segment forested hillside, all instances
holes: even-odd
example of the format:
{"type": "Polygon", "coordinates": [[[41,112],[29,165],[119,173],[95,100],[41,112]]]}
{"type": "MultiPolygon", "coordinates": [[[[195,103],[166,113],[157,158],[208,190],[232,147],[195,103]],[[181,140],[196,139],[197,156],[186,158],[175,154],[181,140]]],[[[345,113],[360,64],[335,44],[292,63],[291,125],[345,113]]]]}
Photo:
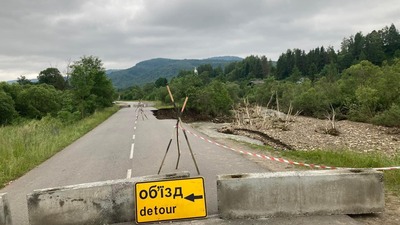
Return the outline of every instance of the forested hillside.
{"type": "Polygon", "coordinates": [[[359,32],[352,36],[343,39],[340,50],[336,51],[331,47],[318,47],[308,52],[298,49],[288,50],[279,57],[276,65],[264,56],[250,56],[241,61],[228,64],[223,69],[207,64],[198,67],[198,75],[191,70],[181,71],[178,76],[171,79],[161,78],[155,82],[146,84],[142,87],[136,85],[120,93],[123,99],[136,99],[159,100],[168,104],[169,98],[165,86],[168,82],[175,96],[175,100],[182,101],[184,97],[189,96],[188,107],[200,113],[215,116],[227,114],[239,103],[246,99],[251,103],[277,108],[286,112],[291,108],[303,115],[319,117],[323,117],[334,110],[339,118],[365,122],[370,122],[390,126],[400,126],[400,35],[394,24],[377,31],[373,31],[365,35],[359,32]]]}
{"type": "Polygon", "coordinates": [[[340,72],[364,60],[366,60],[380,67],[385,60],[391,61],[393,58],[400,57],[400,34],[393,23],[390,27],[386,27],[378,31],[373,31],[364,36],[361,32],[359,32],[347,38],[344,38],[341,44],[341,49],[337,52],[331,47],[326,48],[322,47],[318,47],[312,50],[307,53],[303,50],[298,49],[288,50],[280,56],[278,60],[276,78],[280,80],[285,79],[291,76],[306,77],[313,80],[319,76],[323,76],[326,75],[326,69],[333,68],[340,72]]]}
{"type": "Polygon", "coordinates": [[[108,72],[108,76],[112,81],[115,87],[119,89],[137,85],[141,86],[142,85],[151,82],[153,82],[160,77],[164,77],[169,79],[178,74],[182,70],[192,70],[196,67],[203,64],[209,64],[215,67],[224,67],[227,63],[243,60],[238,57],[227,56],[225,57],[215,57],[201,60],[197,59],[187,59],[181,60],[160,58],[148,60],[141,62],[130,68],[124,70],[112,71],[108,72]]]}

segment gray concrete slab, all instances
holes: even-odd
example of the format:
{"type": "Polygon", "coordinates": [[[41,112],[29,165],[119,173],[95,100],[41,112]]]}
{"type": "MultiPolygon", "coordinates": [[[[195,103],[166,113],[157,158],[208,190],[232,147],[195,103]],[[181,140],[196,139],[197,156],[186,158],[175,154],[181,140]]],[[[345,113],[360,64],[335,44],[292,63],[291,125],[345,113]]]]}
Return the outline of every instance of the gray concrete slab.
{"type": "Polygon", "coordinates": [[[222,218],[229,219],[294,216],[301,215],[326,215],[379,213],[384,211],[385,204],[383,178],[383,173],[370,169],[360,170],[334,170],[312,171],[271,172],[269,173],[222,175],[218,177],[217,187],[218,191],[218,202],[219,214],[222,218]]]}
{"type": "Polygon", "coordinates": [[[7,197],[7,193],[0,193],[0,225],[10,225],[12,224],[11,217],[10,209],[7,197]]]}
{"type": "Polygon", "coordinates": [[[30,225],[42,225],[46,224],[53,225],[92,225],[102,224],[134,221],[134,206],[135,202],[134,193],[134,186],[136,182],[164,180],[168,179],[185,178],[190,176],[189,172],[182,172],[178,173],[161,175],[137,177],[130,179],[108,181],[74,185],[62,187],[37,190],[27,196],[29,221],[30,225]]]}

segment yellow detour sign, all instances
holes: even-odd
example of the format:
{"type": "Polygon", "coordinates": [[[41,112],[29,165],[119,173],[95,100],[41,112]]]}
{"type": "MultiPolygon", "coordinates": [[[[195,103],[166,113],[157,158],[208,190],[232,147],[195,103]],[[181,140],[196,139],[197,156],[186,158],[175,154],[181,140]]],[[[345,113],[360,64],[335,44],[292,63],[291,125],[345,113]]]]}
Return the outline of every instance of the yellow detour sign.
{"type": "Polygon", "coordinates": [[[172,180],[141,182],[135,183],[136,213],[136,223],[184,219],[191,218],[201,218],[207,216],[206,201],[205,197],[204,180],[201,176],[196,178],[191,178],[172,180]]]}

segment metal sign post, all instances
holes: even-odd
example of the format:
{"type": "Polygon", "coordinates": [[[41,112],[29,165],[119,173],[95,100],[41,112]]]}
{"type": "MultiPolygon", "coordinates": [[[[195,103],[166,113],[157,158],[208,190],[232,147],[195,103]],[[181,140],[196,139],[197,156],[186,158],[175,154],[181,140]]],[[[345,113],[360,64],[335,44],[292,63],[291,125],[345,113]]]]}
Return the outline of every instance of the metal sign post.
{"type": "MultiPolygon", "coordinates": [[[[179,127],[182,122],[181,117],[183,113],[187,103],[188,99],[188,97],[186,97],[183,105],[181,110],[179,111],[177,107],[170,89],[168,85],[167,88],[171,100],[174,106],[174,109],[176,113],[177,117],[176,125],[174,129],[175,129],[178,154],[177,162],[176,165],[176,169],[178,169],[180,160],[181,152],[179,142],[179,127]]],[[[194,163],[198,174],[200,175],[200,170],[199,172],[198,166],[191,147],[185,130],[183,128],[183,133],[190,152],[194,163]]],[[[158,173],[159,175],[164,163],[164,162],[168,152],[173,139],[173,135],[172,135],[167,147],[166,151],[160,166],[158,173]]]]}

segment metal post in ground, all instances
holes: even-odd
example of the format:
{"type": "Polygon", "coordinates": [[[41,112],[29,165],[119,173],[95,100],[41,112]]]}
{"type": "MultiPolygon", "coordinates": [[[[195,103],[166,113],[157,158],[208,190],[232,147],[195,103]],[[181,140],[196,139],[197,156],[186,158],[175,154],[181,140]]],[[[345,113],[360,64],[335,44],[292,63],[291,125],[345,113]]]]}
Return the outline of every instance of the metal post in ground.
{"type": "MultiPolygon", "coordinates": [[[[178,154],[176,165],[175,169],[178,169],[181,155],[181,151],[179,143],[179,127],[182,122],[181,117],[183,113],[187,103],[188,99],[188,97],[186,97],[183,105],[181,110],[179,111],[174,100],[172,93],[168,85],[167,88],[171,100],[174,106],[174,109],[176,113],[177,118],[176,125],[174,129],[176,129],[176,138],[178,154]]],[[[200,172],[194,155],[188,138],[186,133],[183,129],[183,133],[190,152],[198,174],[200,175],[200,172]]],[[[164,164],[165,159],[173,139],[172,136],[168,144],[166,151],[159,169],[158,174],[159,174],[164,164]]]]}

